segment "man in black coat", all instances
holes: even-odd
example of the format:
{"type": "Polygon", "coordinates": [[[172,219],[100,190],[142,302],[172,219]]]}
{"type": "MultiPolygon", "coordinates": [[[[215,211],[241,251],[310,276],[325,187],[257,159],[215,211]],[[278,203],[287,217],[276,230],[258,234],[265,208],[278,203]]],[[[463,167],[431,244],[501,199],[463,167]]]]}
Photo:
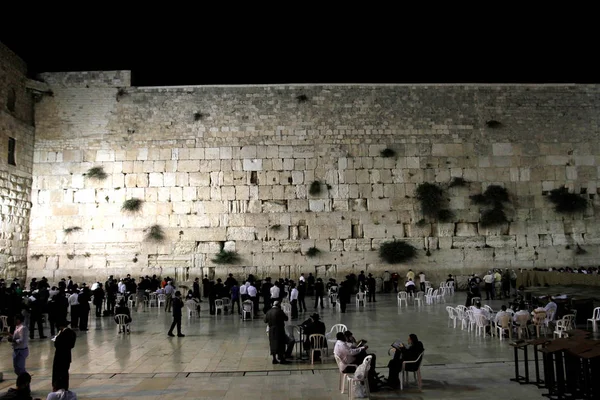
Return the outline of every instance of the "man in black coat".
{"type": "Polygon", "coordinates": [[[374,277],[369,272],[367,280],[368,294],[368,302],[372,302],[370,301],[376,302],[375,298],[376,286],[376,281],[374,277]]]}
{"type": "Polygon", "coordinates": [[[181,298],[181,292],[176,290],[172,303],[173,317],[173,321],[167,336],[174,337],[173,330],[177,326],[177,336],[182,337],[186,336],[181,332],[181,327],[182,309],[184,304],[181,298]]]}
{"type": "Polygon", "coordinates": [[[68,322],[64,319],[57,321],[58,333],[54,340],[55,353],[54,355],[52,373],[52,384],[60,380],[66,383],[67,387],[64,389],[68,389],[69,379],[69,370],[72,359],[71,351],[74,347],[76,340],[76,333],[68,327],[68,322]]]}
{"type": "Polygon", "coordinates": [[[320,300],[321,305],[321,309],[324,309],[323,298],[325,290],[325,287],[321,278],[318,278],[315,284],[315,304],[314,308],[317,309],[320,300]]]}
{"type": "Polygon", "coordinates": [[[269,330],[269,341],[273,364],[289,364],[289,361],[285,361],[286,345],[288,342],[287,336],[285,330],[285,323],[288,319],[288,316],[283,312],[279,306],[279,302],[275,301],[272,308],[265,314],[264,322],[268,324],[269,330]]]}
{"type": "Polygon", "coordinates": [[[270,291],[272,286],[270,277],[267,277],[262,285],[261,290],[261,294],[263,298],[264,304],[263,309],[263,313],[267,313],[271,307],[271,293],[270,291]]]}
{"type": "Polygon", "coordinates": [[[79,315],[79,327],[80,331],[88,331],[88,322],[90,310],[90,306],[89,302],[91,298],[91,292],[84,282],[81,292],[78,297],[79,307],[78,311],[79,315]]]}
{"type": "Polygon", "coordinates": [[[200,286],[199,279],[200,278],[196,277],[193,284],[193,297],[198,299],[199,301],[201,297],[200,292],[200,286]]]}
{"type": "MultiPolygon", "coordinates": [[[[410,334],[408,340],[408,345],[401,344],[395,351],[393,359],[388,363],[389,373],[387,381],[387,385],[393,388],[399,388],[400,384],[399,375],[402,369],[402,364],[406,361],[416,361],[424,350],[423,344],[418,339],[416,334],[410,334]]],[[[420,365],[407,364],[404,370],[412,371],[416,371],[420,365]]]]}
{"type": "Polygon", "coordinates": [[[203,292],[203,297],[207,298],[209,297],[210,289],[210,280],[209,280],[207,275],[206,274],[202,280],[203,292]]]}

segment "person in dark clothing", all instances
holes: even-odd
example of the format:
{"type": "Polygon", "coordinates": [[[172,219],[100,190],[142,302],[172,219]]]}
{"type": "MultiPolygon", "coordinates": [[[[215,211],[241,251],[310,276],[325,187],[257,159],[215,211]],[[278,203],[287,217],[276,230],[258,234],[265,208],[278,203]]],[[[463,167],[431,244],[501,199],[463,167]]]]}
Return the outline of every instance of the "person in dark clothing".
{"type": "Polygon", "coordinates": [[[233,285],[238,283],[236,279],[232,276],[234,275],[230,273],[226,279],[224,284],[227,289],[229,290],[233,285]]]}
{"type": "MultiPolygon", "coordinates": [[[[325,287],[321,278],[318,278],[315,284],[315,304],[314,308],[317,309],[320,299],[321,309],[325,308],[324,307],[323,299],[325,291],[325,287]]],[[[310,279],[310,274],[309,277],[310,279]]]]}
{"type": "Polygon", "coordinates": [[[48,303],[47,307],[48,315],[48,320],[50,327],[50,332],[51,336],[54,336],[56,331],[58,319],[58,313],[59,315],[58,306],[59,306],[57,300],[60,295],[60,293],[53,296],[48,303]]]}
{"type": "Polygon", "coordinates": [[[270,291],[272,286],[270,277],[266,277],[265,281],[261,287],[261,294],[263,298],[263,313],[267,313],[271,307],[271,293],[270,291]]]}
{"type": "Polygon", "coordinates": [[[217,297],[218,290],[215,285],[214,282],[209,282],[207,286],[206,287],[206,291],[209,303],[209,311],[210,315],[214,315],[216,314],[216,310],[215,301],[217,297]]]}
{"type": "Polygon", "coordinates": [[[102,287],[102,283],[99,283],[97,287],[93,292],[93,297],[94,295],[93,302],[95,309],[96,317],[101,317],[102,315],[102,307],[105,296],[105,293],[102,287]]]}
{"type": "Polygon", "coordinates": [[[346,311],[346,307],[349,301],[350,296],[350,292],[351,292],[348,286],[349,282],[347,281],[342,281],[338,287],[338,300],[340,304],[340,311],[343,313],[347,312],[346,311]]]}
{"type": "Polygon", "coordinates": [[[359,291],[363,291],[364,293],[366,286],[366,277],[364,273],[365,272],[361,270],[360,274],[358,275],[358,279],[359,291]]]}
{"type": "Polygon", "coordinates": [[[117,315],[122,314],[127,315],[127,317],[125,323],[129,324],[130,323],[132,322],[131,314],[130,310],[126,305],[124,298],[122,298],[119,303],[115,310],[115,316],[114,320],[118,323],[118,319],[116,317],[117,315]]]}
{"type": "Polygon", "coordinates": [[[315,278],[312,274],[313,273],[309,273],[309,275],[306,280],[307,282],[307,294],[308,296],[312,296],[314,294],[315,278]]]}
{"type": "Polygon", "coordinates": [[[183,302],[181,298],[181,292],[176,290],[172,305],[173,315],[173,322],[169,330],[168,336],[172,337],[176,335],[173,334],[173,329],[177,326],[177,337],[182,337],[186,336],[181,332],[181,322],[182,314],[183,302]]]}
{"type": "Polygon", "coordinates": [[[375,296],[376,288],[376,281],[372,274],[370,273],[369,272],[367,280],[368,296],[368,302],[372,302],[370,301],[376,302],[375,296]]]}
{"type": "Polygon", "coordinates": [[[193,284],[193,297],[199,300],[200,300],[201,297],[200,292],[200,287],[199,278],[195,278],[195,280],[193,284]]]}
{"type": "Polygon", "coordinates": [[[107,302],[107,311],[109,315],[113,315],[115,310],[116,303],[116,299],[118,288],[117,281],[114,279],[107,281],[109,285],[105,286],[107,302]]]}
{"type": "Polygon", "coordinates": [[[18,375],[16,382],[16,388],[9,388],[5,394],[0,395],[0,399],[23,400],[30,400],[32,399],[30,386],[31,380],[30,374],[26,372],[22,372],[22,373],[18,375]]]}
{"type": "Polygon", "coordinates": [[[44,306],[41,301],[37,292],[30,299],[29,304],[30,318],[29,335],[30,339],[34,339],[34,334],[36,323],[38,328],[39,335],[41,339],[48,338],[44,334],[43,330],[42,315],[43,311],[42,307],[44,306]]]}
{"type": "Polygon", "coordinates": [[[78,310],[79,318],[79,331],[88,331],[88,322],[90,310],[89,300],[91,299],[89,287],[84,286],[81,291],[78,297],[79,306],[78,310]]]}
{"type": "Polygon", "coordinates": [[[206,274],[202,280],[203,292],[203,297],[207,298],[209,297],[210,289],[210,280],[209,280],[207,275],[206,274]]]}
{"type": "MultiPolygon", "coordinates": [[[[416,361],[424,350],[422,342],[420,342],[415,334],[410,334],[408,340],[408,345],[401,344],[395,351],[393,359],[388,363],[389,373],[387,380],[387,386],[391,387],[395,389],[400,387],[400,379],[399,375],[402,369],[402,365],[404,361],[416,361]]],[[[410,371],[416,370],[418,366],[409,364],[406,369],[410,371]]]]}
{"type": "Polygon", "coordinates": [[[68,389],[69,381],[69,370],[72,359],[71,350],[74,348],[76,340],[76,333],[68,327],[68,322],[63,319],[58,321],[57,320],[58,333],[54,340],[55,353],[54,355],[52,373],[52,380],[53,384],[61,380],[68,386],[64,389],[68,389]]]}
{"type": "Polygon", "coordinates": [[[265,316],[264,322],[268,324],[269,330],[269,341],[273,364],[289,364],[289,361],[286,361],[285,356],[285,348],[287,341],[287,336],[285,330],[285,323],[288,319],[288,317],[281,309],[277,300],[265,316]]]}
{"type": "Polygon", "coordinates": [[[306,283],[304,280],[300,280],[298,284],[297,291],[298,289],[298,307],[300,312],[304,312],[308,311],[305,301],[306,293],[307,288],[306,283]]]}
{"type": "Polygon", "coordinates": [[[238,310],[238,314],[241,314],[241,308],[239,291],[239,287],[236,282],[231,288],[230,292],[232,308],[231,312],[233,315],[235,307],[237,305],[238,310]]]}
{"type": "MultiPolygon", "coordinates": [[[[304,350],[310,355],[311,346],[309,338],[313,334],[321,334],[325,335],[326,329],[325,325],[320,319],[319,314],[315,313],[300,325],[300,327],[305,338],[304,344],[304,350]]],[[[320,361],[321,356],[320,351],[316,351],[314,357],[314,361],[320,361]]],[[[327,341],[325,341],[325,345],[327,346],[327,341]]]]}

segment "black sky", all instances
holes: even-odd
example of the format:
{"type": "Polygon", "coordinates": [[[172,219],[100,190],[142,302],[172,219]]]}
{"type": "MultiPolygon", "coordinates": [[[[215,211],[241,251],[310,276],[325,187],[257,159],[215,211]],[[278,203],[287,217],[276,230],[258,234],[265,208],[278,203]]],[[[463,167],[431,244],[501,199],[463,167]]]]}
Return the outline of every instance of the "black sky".
{"type": "Polygon", "coordinates": [[[249,30],[232,33],[208,35],[204,32],[173,37],[120,34],[116,36],[44,32],[42,41],[39,35],[21,36],[0,33],[0,40],[28,63],[31,76],[44,71],[108,70],[123,69],[132,70],[132,85],[137,86],[233,84],[302,83],[526,83],[600,83],[600,74],[592,52],[580,50],[577,42],[558,37],[543,42],[537,39],[519,38],[510,40],[463,35],[436,36],[435,39],[425,37],[349,34],[311,35],[300,31],[293,33],[264,35],[249,30]]]}

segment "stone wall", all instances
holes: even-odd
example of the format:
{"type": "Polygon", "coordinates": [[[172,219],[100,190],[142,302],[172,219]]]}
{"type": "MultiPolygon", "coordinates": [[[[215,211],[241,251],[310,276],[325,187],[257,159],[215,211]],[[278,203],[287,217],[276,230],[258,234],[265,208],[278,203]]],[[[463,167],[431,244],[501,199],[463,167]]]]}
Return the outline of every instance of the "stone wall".
{"type": "Polygon", "coordinates": [[[24,277],[26,273],[30,206],[34,132],[33,125],[33,104],[31,96],[26,89],[26,66],[16,55],[0,43],[0,277],[7,278],[19,276],[24,277]],[[9,137],[15,140],[15,165],[9,165],[8,160],[9,137]]]}
{"type": "Polygon", "coordinates": [[[423,270],[436,282],[449,273],[461,275],[494,267],[523,267],[597,264],[600,229],[596,215],[598,205],[600,86],[588,85],[302,85],[129,88],[127,72],[43,74],[55,94],[37,103],[31,228],[29,273],[38,276],[72,276],[77,279],[103,279],[109,274],[167,274],[184,281],[205,273],[286,277],[311,272],[326,278],[363,270],[380,275],[386,268],[404,274],[408,268],[423,270]],[[510,223],[490,230],[479,226],[480,208],[471,204],[468,196],[482,192],[491,183],[506,187],[511,195],[510,223]],[[455,217],[452,223],[419,222],[423,217],[414,193],[418,184],[425,182],[443,184],[455,217]],[[567,216],[556,213],[546,198],[549,190],[564,186],[589,198],[587,212],[567,216]],[[382,242],[400,238],[418,247],[418,257],[409,264],[391,266],[381,263],[377,251],[382,242]],[[211,260],[221,248],[238,251],[242,261],[232,266],[215,265],[211,260]],[[159,244],[145,241],[145,230],[156,223],[165,229],[166,240],[159,244]],[[120,211],[124,199],[144,199],[143,210],[133,215],[120,211]],[[109,177],[97,181],[84,175],[93,166],[102,166],[109,177]],[[446,188],[453,177],[462,177],[471,183],[465,187],[446,188]],[[321,181],[321,194],[313,196],[307,192],[313,181],[321,181]],[[312,259],[305,254],[313,245],[322,251],[312,259]],[[379,153],[388,147],[397,154],[387,159],[379,153]],[[492,119],[502,124],[494,129],[485,124],[492,119]],[[587,254],[576,255],[576,244],[587,250],[587,254]]]}

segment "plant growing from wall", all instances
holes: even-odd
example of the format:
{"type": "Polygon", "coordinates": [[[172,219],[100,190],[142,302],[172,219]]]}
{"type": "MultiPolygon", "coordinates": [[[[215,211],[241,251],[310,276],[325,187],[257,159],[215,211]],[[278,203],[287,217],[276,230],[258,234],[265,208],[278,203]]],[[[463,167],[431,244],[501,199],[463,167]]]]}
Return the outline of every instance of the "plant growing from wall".
{"type": "Polygon", "coordinates": [[[122,98],[128,95],[127,91],[123,88],[119,88],[116,95],[116,100],[118,103],[121,99],[122,98]]]}
{"type": "Polygon", "coordinates": [[[313,181],[310,186],[309,189],[309,194],[313,196],[319,195],[321,192],[321,182],[319,181],[313,181]]]}
{"type": "Polygon", "coordinates": [[[386,148],[380,152],[380,155],[385,158],[390,158],[395,156],[396,154],[395,150],[394,150],[390,148],[386,148]]]}
{"type": "Polygon", "coordinates": [[[136,212],[140,211],[143,204],[143,200],[137,198],[133,198],[131,199],[125,200],[122,206],[121,210],[127,212],[136,212]]]}
{"type": "Polygon", "coordinates": [[[69,260],[73,260],[75,256],[75,254],[73,253],[69,253],[68,252],[67,257],[69,260]]]}
{"type": "Polygon", "coordinates": [[[211,260],[216,264],[232,264],[237,263],[240,259],[240,258],[237,252],[233,251],[222,250],[211,260]]]}
{"type": "Polygon", "coordinates": [[[566,187],[562,187],[560,188],[551,190],[548,198],[555,206],[555,211],[559,213],[570,213],[584,211],[587,207],[588,202],[584,197],[578,194],[574,193],[570,193],[566,187]]]}
{"type": "Polygon", "coordinates": [[[148,228],[144,231],[147,231],[146,240],[154,242],[160,242],[164,241],[166,237],[164,232],[161,226],[159,225],[153,225],[148,228]]]}
{"type": "Polygon", "coordinates": [[[41,258],[45,256],[42,254],[33,254],[29,257],[35,260],[39,260],[41,258]]]}
{"type": "Polygon", "coordinates": [[[309,97],[304,94],[301,94],[297,96],[296,99],[298,102],[299,103],[304,103],[308,101],[309,99],[307,98],[309,97]]]}
{"type": "Polygon", "coordinates": [[[209,116],[209,114],[205,114],[201,112],[197,112],[195,113],[194,114],[194,120],[196,121],[200,121],[209,116]]]}
{"type": "Polygon", "coordinates": [[[281,226],[280,224],[275,224],[270,227],[271,230],[276,231],[280,231],[282,227],[281,226]]]}
{"type": "Polygon", "coordinates": [[[500,128],[503,126],[502,123],[496,120],[488,120],[487,122],[486,120],[486,125],[488,128],[495,129],[500,128]]]}
{"type": "Polygon", "coordinates": [[[481,194],[470,196],[471,201],[475,204],[486,207],[487,208],[482,211],[480,220],[481,226],[485,228],[500,225],[509,222],[504,211],[504,204],[510,201],[507,189],[497,185],[490,185],[483,194],[481,194]]]}
{"type": "Polygon", "coordinates": [[[307,250],[306,255],[308,257],[313,257],[317,256],[320,252],[321,251],[317,248],[313,246],[314,247],[311,247],[307,250]]]}
{"type": "Polygon", "coordinates": [[[453,178],[449,185],[450,189],[452,187],[462,187],[467,186],[468,182],[464,178],[460,177],[457,177],[453,178]]]}
{"type": "Polygon", "coordinates": [[[88,170],[86,174],[83,174],[86,176],[93,179],[102,180],[106,179],[108,175],[106,173],[103,168],[104,167],[98,166],[100,167],[93,167],[88,170]]]}
{"type": "Polygon", "coordinates": [[[81,231],[81,227],[77,226],[73,226],[71,227],[66,228],[62,231],[67,235],[68,235],[74,232],[81,231]]]}
{"type": "Polygon", "coordinates": [[[416,198],[420,201],[423,214],[428,217],[434,219],[444,222],[450,221],[454,216],[451,210],[446,209],[444,205],[446,201],[443,189],[436,185],[428,182],[418,185],[416,192],[416,198]]]}
{"type": "Polygon", "coordinates": [[[386,242],[382,244],[379,250],[379,255],[381,259],[390,264],[396,264],[411,260],[415,257],[417,253],[416,248],[409,244],[403,241],[393,240],[395,241],[386,242]]]}

